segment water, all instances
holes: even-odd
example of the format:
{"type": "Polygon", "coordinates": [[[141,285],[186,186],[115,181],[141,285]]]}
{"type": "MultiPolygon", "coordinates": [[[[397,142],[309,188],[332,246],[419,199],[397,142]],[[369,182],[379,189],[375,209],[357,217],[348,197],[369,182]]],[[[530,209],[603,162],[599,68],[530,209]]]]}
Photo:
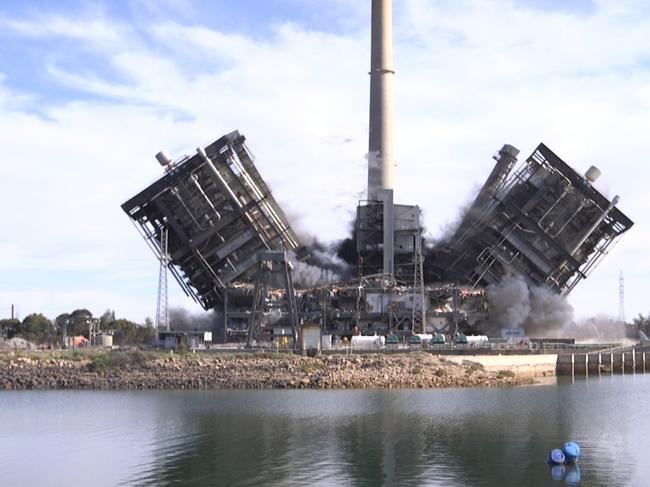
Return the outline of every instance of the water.
{"type": "Polygon", "coordinates": [[[599,486],[649,486],[650,464],[646,459],[650,428],[645,409],[650,402],[650,375],[607,377],[542,386],[508,389],[317,391],[126,391],[120,392],[48,391],[0,392],[0,483],[4,486],[113,486],[117,485],[334,486],[517,486],[572,485],[599,486]],[[545,462],[549,450],[572,438],[583,446],[578,470],[552,473],[560,480],[554,480],[545,462]]]}

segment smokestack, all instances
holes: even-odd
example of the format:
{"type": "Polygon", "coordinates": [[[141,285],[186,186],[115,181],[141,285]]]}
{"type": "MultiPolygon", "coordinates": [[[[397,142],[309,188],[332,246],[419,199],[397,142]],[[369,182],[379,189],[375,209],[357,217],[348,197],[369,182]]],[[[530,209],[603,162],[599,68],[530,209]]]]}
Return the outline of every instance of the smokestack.
{"type": "Polygon", "coordinates": [[[376,201],[381,199],[378,191],[382,189],[392,190],[394,185],[394,167],[392,141],[392,120],[393,116],[392,101],[392,85],[394,72],[392,54],[392,0],[372,0],[371,53],[370,85],[369,142],[368,165],[368,200],[376,201]]]}

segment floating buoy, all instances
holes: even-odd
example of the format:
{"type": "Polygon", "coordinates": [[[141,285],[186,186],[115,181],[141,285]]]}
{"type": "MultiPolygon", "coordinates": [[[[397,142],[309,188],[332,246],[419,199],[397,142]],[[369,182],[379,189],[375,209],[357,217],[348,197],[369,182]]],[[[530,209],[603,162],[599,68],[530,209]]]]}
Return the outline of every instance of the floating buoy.
{"type": "Polygon", "coordinates": [[[561,465],[565,463],[566,458],[564,452],[560,449],[552,449],[549,453],[548,459],[548,463],[552,465],[561,465]]]}
{"type": "Polygon", "coordinates": [[[566,461],[573,462],[577,461],[580,454],[580,448],[578,444],[574,442],[570,441],[565,443],[562,450],[564,454],[566,461]]]}

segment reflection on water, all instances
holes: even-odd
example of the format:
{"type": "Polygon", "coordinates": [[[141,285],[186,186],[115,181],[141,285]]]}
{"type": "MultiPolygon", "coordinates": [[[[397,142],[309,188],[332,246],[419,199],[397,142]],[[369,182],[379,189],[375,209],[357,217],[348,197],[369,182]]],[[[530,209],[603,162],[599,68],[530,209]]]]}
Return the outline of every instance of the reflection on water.
{"type": "Polygon", "coordinates": [[[347,485],[364,486],[388,485],[437,486],[645,485],[643,480],[650,472],[643,455],[650,428],[645,420],[644,406],[650,397],[650,380],[643,376],[619,376],[573,383],[561,381],[558,385],[511,389],[363,391],[200,391],[148,392],[13,392],[0,394],[0,408],[8,425],[0,430],[0,466],[8,476],[8,485],[87,485],[90,478],[93,485],[216,485],[239,486],[347,485]],[[548,467],[545,462],[549,450],[571,438],[583,446],[578,470],[577,466],[548,467]],[[31,450],[40,448],[57,454],[43,455],[44,470],[21,472],[21,455],[7,444],[14,441],[31,450]]]}

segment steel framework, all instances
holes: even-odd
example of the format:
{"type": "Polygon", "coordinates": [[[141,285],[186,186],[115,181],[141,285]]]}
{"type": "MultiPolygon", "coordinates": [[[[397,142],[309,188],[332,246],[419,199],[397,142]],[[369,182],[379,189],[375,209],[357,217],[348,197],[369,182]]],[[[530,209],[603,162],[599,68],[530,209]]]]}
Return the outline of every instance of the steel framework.
{"type": "Polygon", "coordinates": [[[166,227],[161,230],[160,249],[160,262],[158,290],[155,329],[156,341],[158,338],[158,331],[162,329],[166,331],[170,331],[169,313],[168,306],[168,270],[169,264],[168,241],[168,231],[166,227]]]}
{"type": "Polygon", "coordinates": [[[500,152],[496,167],[450,242],[444,270],[446,279],[474,286],[494,284],[511,274],[521,274],[534,284],[546,286],[567,296],[581,280],[587,277],[619,237],[632,226],[633,222],[616,207],[618,197],[609,200],[598,191],[587,178],[576,172],[544,145],[540,144],[530,157],[511,174],[518,151],[511,146],[505,146],[500,152]]]}
{"type": "Polygon", "coordinates": [[[167,165],[167,174],[122,205],[159,260],[163,252],[160,246],[162,230],[168,228],[169,269],[186,293],[200,303],[205,310],[222,307],[225,290],[233,281],[252,279],[257,252],[271,250],[297,251],[301,246],[287,219],[254,165],[252,156],[245,144],[245,138],[235,130],[203,149],[198,149],[195,155],[167,165]]]}

